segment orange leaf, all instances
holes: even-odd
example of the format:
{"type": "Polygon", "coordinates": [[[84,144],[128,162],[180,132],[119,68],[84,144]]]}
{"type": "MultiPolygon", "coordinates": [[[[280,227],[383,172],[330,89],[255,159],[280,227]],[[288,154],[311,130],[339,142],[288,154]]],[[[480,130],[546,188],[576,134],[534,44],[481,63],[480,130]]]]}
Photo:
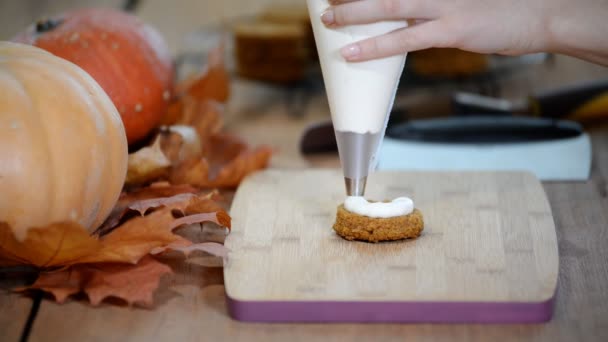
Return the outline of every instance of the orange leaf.
{"type": "Polygon", "coordinates": [[[170,160],[171,164],[174,165],[184,160],[191,158],[200,157],[202,154],[202,143],[198,133],[193,127],[184,125],[173,125],[175,126],[166,127],[162,129],[159,135],[161,149],[166,157],[170,160]]]}
{"type": "Polygon", "coordinates": [[[196,251],[200,251],[205,252],[218,257],[226,258],[228,255],[228,249],[221,244],[213,242],[193,243],[187,239],[183,239],[174,242],[164,247],[160,247],[153,250],[149,253],[154,255],[166,252],[172,251],[179,252],[183,254],[187,257],[192,253],[196,251]]]}
{"type": "MultiPolygon", "coordinates": [[[[201,101],[197,101],[190,98],[186,98],[186,109],[183,120],[180,123],[193,126],[197,132],[203,143],[211,136],[220,132],[223,126],[224,106],[218,102],[209,100],[201,101]]],[[[203,149],[207,144],[205,143],[203,149]]]]}
{"type": "Polygon", "coordinates": [[[229,77],[224,64],[224,49],[223,44],[221,44],[209,53],[206,68],[201,77],[187,85],[187,94],[197,99],[202,100],[210,99],[222,102],[226,102],[229,96],[230,90],[229,77]]]}
{"type": "Polygon", "coordinates": [[[188,184],[200,187],[206,187],[209,183],[208,179],[209,177],[209,164],[205,158],[198,158],[187,160],[171,169],[170,174],[170,181],[174,184],[188,184]]]}
{"type": "Polygon", "coordinates": [[[78,261],[82,263],[121,262],[136,263],[153,249],[162,246],[167,245],[179,239],[179,236],[172,233],[174,218],[170,209],[163,209],[142,217],[136,217],[129,220],[108,234],[100,238],[102,245],[101,250],[83,257],[78,261]]]}
{"type": "Polygon", "coordinates": [[[24,241],[18,241],[9,226],[4,223],[0,224],[0,266],[25,264],[43,268],[88,263],[119,262],[126,263],[136,263],[154,249],[172,244],[182,238],[172,231],[183,225],[207,222],[213,222],[221,226],[230,227],[230,217],[213,199],[217,194],[213,192],[206,195],[180,194],[173,197],[152,199],[132,203],[134,210],[145,212],[150,208],[160,208],[148,215],[135,217],[130,219],[109,233],[98,238],[90,236],[84,228],[75,223],[60,223],[41,228],[31,228],[24,241]]]}
{"type": "Polygon", "coordinates": [[[212,222],[221,226],[230,227],[230,217],[223,209],[218,208],[216,212],[203,212],[199,209],[213,208],[210,204],[206,206],[198,205],[197,200],[204,204],[206,200],[212,203],[211,199],[200,199],[192,196],[181,201],[167,201],[162,208],[148,215],[132,218],[106,235],[101,237],[102,248],[97,252],[81,258],[80,262],[94,263],[105,262],[128,262],[135,263],[154,249],[168,245],[182,238],[178,235],[174,234],[173,230],[183,225],[207,222],[212,222]],[[173,212],[176,210],[188,216],[175,218],[173,212]]]}
{"type": "Polygon", "coordinates": [[[143,216],[149,209],[156,208],[163,206],[171,206],[173,209],[173,206],[184,206],[183,210],[188,205],[188,201],[197,196],[188,192],[184,194],[179,194],[171,197],[155,198],[142,200],[133,202],[129,204],[127,209],[139,212],[139,214],[143,216]]]}
{"type": "Polygon", "coordinates": [[[213,187],[236,188],[246,176],[258,170],[264,169],[267,165],[272,153],[270,147],[259,147],[253,150],[242,152],[239,156],[221,168],[216,177],[212,179],[211,184],[213,187]]]}
{"type": "Polygon", "coordinates": [[[166,265],[147,255],[134,265],[114,264],[77,265],[67,269],[42,273],[33,285],[26,289],[37,289],[52,293],[58,303],[62,303],[71,295],[83,292],[87,294],[92,305],[99,305],[105,298],[114,297],[124,300],[130,305],[138,304],[148,306],[152,305],[154,292],[158,287],[162,275],[172,273],[171,269],[166,265]]]}
{"type": "Polygon", "coordinates": [[[0,223],[0,266],[26,264],[38,267],[51,267],[72,264],[91,253],[95,253],[101,250],[102,246],[98,240],[90,236],[84,227],[72,222],[52,224],[46,227],[29,229],[25,240],[21,241],[16,239],[10,227],[5,223],[0,223]]]}
{"type": "Polygon", "coordinates": [[[218,134],[210,137],[207,141],[209,147],[204,151],[205,157],[200,159],[192,159],[187,161],[172,168],[170,172],[170,179],[173,184],[189,184],[201,187],[214,188],[212,187],[229,188],[235,188],[246,176],[255,171],[265,168],[269,162],[272,152],[270,148],[264,146],[253,149],[249,149],[246,144],[236,137],[228,134],[218,134]]]}
{"type": "Polygon", "coordinates": [[[175,124],[182,118],[184,105],[183,102],[178,100],[179,101],[172,101],[169,105],[166,113],[161,117],[160,125],[171,125],[175,124]]]}
{"type": "MultiPolygon", "coordinates": [[[[181,194],[192,194],[198,192],[199,190],[187,184],[179,185],[170,185],[167,183],[154,183],[147,187],[136,190],[126,193],[122,193],[117,203],[109,216],[103,224],[95,232],[96,235],[104,235],[118,225],[124,217],[130,210],[129,206],[135,206],[139,211],[144,204],[138,203],[139,202],[149,200],[162,201],[163,198],[169,198],[181,194]]],[[[158,206],[151,206],[146,209],[156,207],[158,206]]],[[[217,193],[213,193],[212,198],[217,193]]]]}

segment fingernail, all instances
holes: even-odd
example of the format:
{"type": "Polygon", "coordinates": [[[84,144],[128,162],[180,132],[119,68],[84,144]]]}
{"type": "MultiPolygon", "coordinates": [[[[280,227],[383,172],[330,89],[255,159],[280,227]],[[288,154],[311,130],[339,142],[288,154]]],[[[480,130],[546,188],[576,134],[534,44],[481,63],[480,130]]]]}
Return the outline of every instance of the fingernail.
{"type": "Polygon", "coordinates": [[[344,58],[349,59],[354,59],[360,55],[361,51],[361,50],[358,44],[353,44],[345,47],[341,49],[341,52],[344,58]]]}
{"type": "Polygon", "coordinates": [[[334,22],[334,14],[333,10],[329,9],[327,10],[321,14],[321,20],[324,24],[329,25],[333,24],[334,22]]]}

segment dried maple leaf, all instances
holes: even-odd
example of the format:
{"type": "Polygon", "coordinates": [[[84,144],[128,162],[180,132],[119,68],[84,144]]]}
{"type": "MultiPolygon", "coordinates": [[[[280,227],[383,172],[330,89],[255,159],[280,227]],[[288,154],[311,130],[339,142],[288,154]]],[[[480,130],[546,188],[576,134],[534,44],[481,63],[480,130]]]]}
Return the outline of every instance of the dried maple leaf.
{"type": "Polygon", "coordinates": [[[76,262],[87,255],[101,250],[102,246],[98,240],[90,236],[84,227],[72,222],[52,224],[46,227],[29,229],[24,241],[17,240],[8,224],[0,222],[0,266],[18,265],[22,264],[35,266],[40,268],[66,265],[76,262]]]}
{"type": "Polygon", "coordinates": [[[183,83],[178,85],[177,89],[178,93],[184,89],[187,94],[200,100],[205,100],[209,99],[221,102],[226,102],[230,93],[230,79],[224,63],[224,44],[220,44],[209,53],[206,67],[202,74],[202,76],[194,80],[187,80],[183,83]]]}
{"type": "Polygon", "coordinates": [[[179,100],[173,100],[169,105],[167,111],[163,116],[159,124],[163,126],[168,126],[172,125],[177,124],[180,119],[182,118],[184,110],[184,102],[179,100]]]}
{"type": "Polygon", "coordinates": [[[0,259],[3,265],[15,265],[22,264],[33,265],[43,269],[37,281],[26,289],[39,289],[53,294],[58,302],[63,302],[71,295],[83,292],[87,294],[91,303],[97,305],[108,297],[117,297],[131,304],[151,305],[154,292],[158,286],[160,277],[171,269],[149,256],[174,250],[187,255],[195,250],[226,258],[228,250],[222,245],[215,242],[194,243],[175,233],[177,227],[206,222],[210,222],[230,228],[230,217],[222,207],[213,200],[218,196],[216,192],[200,195],[188,192],[192,188],[156,184],[152,187],[138,192],[136,196],[126,194],[121,199],[131,211],[140,213],[108,233],[98,237],[90,236],[84,228],[74,223],[64,223],[31,229],[23,242],[17,241],[8,224],[0,224],[0,259]],[[173,197],[151,198],[159,192],[178,192],[173,197]],[[131,202],[125,202],[125,198],[130,198],[131,202]]]}
{"type": "Polygon", "coordinates": [[[158,183],[154,183],[144,188],[137,189],[130,192],[123,192],[106,221],[95,231],[95,235],[104,235],[110,231],[119,224],[129,210],[129,206],[136,201],[159,198],[172,197],[172,196],[184,193],[197,193],[199,190],[187,184],[177,185],[171,185],[167,182],[160,182],[158,183]]]}
{"type": "Polygon", "coordinates": [[[200,203],[214,202],[210,198],[202,199],[195,196],[178,201],[170,201],[162,203],[163,207],[147,215],[133,218],[99,239],[102,245],[101,249],[96,252],[80,258],[80,262],[94,263],[105,262],[129,262],[134,263],[154,249],[168,245],[182,239],[172,231],[180,226],[197,223],[210,222],[229,228],[231,224],[229,215],[222,209],[217,206],[198,204],[200,203]],[[186,216],[175,218],[175,210],[186,216]],[[209,209],[218,210],[214,212],[205,211],[209,209]]]}
{"type": "Polygon", "coordinates": [[[140,200],[164,197],[169,197],[184,193],[195,193],[199,192],[199,189],[187,184],[173,185],[166,181],[162,181],[153,183],[145,187],[122,193],[117,204],[126,203],[130,203],[135,200],[140,200]]]}
{"type": "Polygon", "coordinates": [[[209,165],[206,159],[202,158],[193,159],[187,160],[171,169],[170,174],[170,181],[174,184],[188,184],[200,187],[206,187],[209,183],[209,165]]]}
{"type": "Polygon", "coordinates": [[[154,143],[150,147],[145,147],[134,153],[129,154],[127,174],[125,184],[130,185],[142,184],[157,179],[166,174],[168,169],[171,165],[170,160],[166,157],[161,148],[161,141],[158,136],[154,143]]]}
{"type": "MultiPolygon", "coordinates": [[[[109,233],[98,238],[91,236],[82,226],[70,222],[53,224],[46,227],[29,229],[25,241],[17,241],[9,226],[4,223],[0,224],[0,258],[5,266],[23,264],[46,268],[86,263],[120,262],[127,263],[135,263],[156,248],[166,246],[183,238],[172,231],[183,225],[206,222],[213,222],[221,226],[230,227],[230,216],[218,205],[213,204],[212,195],[202,196],[183,196],[175,199],[156,200],[148,205],[162,207],[148,215],[133,217],[109,233]]],[[[139,205],[138,210],[148,210],[139,205]]]]}
{"type": "Polygon", "coordinates": [[[211,179],[211,187],[228,188],[236,188],[247,175],[256,171],[266,168],[272,154],[272,151],[270,147],[263,146],[250,150],[246,150],[242,152],[235,158],[220,168],[216,174],[212,174],[211,179]]]}
{"type": "Polygon", "coordinates": [[[122,299],[130,305],[138,304],[150,307],[153,303],[153,295],[158,286],[162,275],[172,273],[171,268],[147,255],[134,265],[109,263],[105,264],[94,264],[76,265],[67,269],[41,273],[38,279],[27,289],[39,289],[53,294],[57,302],[62,303],[70,296],[82,292],[86,293],[92,305],[99,305],[105,298],[112,297],[122,299]]]}
{"type": "Polygon", "coordinates": [[[163,253],[171,251],[179,252],[188,257],[192,253],[196,251],[200,251],[205,252],[212,255],[224,258],[228,257],[228,250],[221,245],[216,243],[211,242],[193,243],[187,239],[183,239],[174,242],[166,246],[153,249],[150,253],[154,255],[163,253]]]}
{"type": "Polygon", "coordinates": [[[163,127],[159,135],[161,149],[163,153],[170,161],[172,165],[178,164],[184,160],[202,156],[202,143],[198,133],[192,126],[180,125],[173,125],[175,126],[163,127]]]}
{"type": "Polygon", "coordinates": [[[190,204],[185,200],[201,199],[201,198],[212,202],[217,199],[221,198],[216,190],[203,195],[194,195],[200,191],[186,184],[174,186],[153,184],[151,186],[128,193],[123,193],[109,216],[103,224],[96,230],[95,234],[100,236],[108,233],[121,222],[130,211],[138,211],[142,216],[147,210],[160,207],[160,206],[185,202],[183,203],[190,204]]]}
{"type": "Polygon", "coordinates": [[[188,124],[193,116],[192,114],[198,112],[196,105],[210,100],[225,103],[229,97],[230,93],[230,79],[224,63],[224,46],[221,44],[210,52],[208,59],[203,71],[198,75],[191,75],[175,85],[174,93],[176,95],[170,104],[168,109],[161,121],[161,125],[173,125],[179,123],[184,123],[188,124]]]}
{"type": "Polygon", "coordinates": [[[211,100],[201,100],[188,96],[183,99],[184,103],[184,113],[183,117],[179,122],[180,124],[192,126],[197,132],[202,142],[204,143],[206,139],[215,134],[219,133],[223,126],[224,106],[219,102],[211,100]]]}
{"type": "Polygon", "coordinates": [[[251,149],[240,139],[232,135],[226,134],[219,134],[211,136],[207,139],[208,147],[204,149],[204,158],[188,160],[172,168],[170,172],[170,181],[174,184],[189,184],[201,187],[235,188],[248,174],[266,167],[273,151],[268,147],[264,146],[251,149]]]}
{"type": "Polygon", "coordinates": [[[116,229],[99,239],[102,244],[102,248],[95,253],[84,256],[79,259],[79,263],[127,262],[130,263],[136,263],[153,249],[162,246],[167,245],[179,239],[179,236],[173,234],[173,223],[175,219],[170,210],[165,208],[142,217],[136,217],[129,220],[116,229]]]}

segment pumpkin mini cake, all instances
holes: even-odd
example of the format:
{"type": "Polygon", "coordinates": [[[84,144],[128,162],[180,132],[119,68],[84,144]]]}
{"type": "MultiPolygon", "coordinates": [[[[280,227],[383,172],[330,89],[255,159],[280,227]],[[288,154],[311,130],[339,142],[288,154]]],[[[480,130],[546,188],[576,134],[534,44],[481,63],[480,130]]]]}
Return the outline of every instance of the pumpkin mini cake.
{"type": "Polygon", "coordinates": [[[347,240],[357,240],[371,242],[391,241],[412,238],[416,238],[421,235],[424,228],[423,216],[420,210],[413,208],[413,202],[408,198],[398,198],[391,202],[382,202],[370,203],[361,197],[348,197],[344,204],[338,206],[336,218],[333,228],[336,233],[347,240]]]}

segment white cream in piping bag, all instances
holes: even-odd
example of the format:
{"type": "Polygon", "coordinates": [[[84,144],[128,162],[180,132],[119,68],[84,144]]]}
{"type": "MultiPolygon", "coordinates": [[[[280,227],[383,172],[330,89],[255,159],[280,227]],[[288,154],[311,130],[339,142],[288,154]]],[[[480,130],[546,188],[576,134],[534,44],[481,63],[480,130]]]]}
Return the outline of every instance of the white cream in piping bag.
{"type": "Polygon", "coordinates": [[[328,0],[307,0],[317,47],[334,128],[339,131],[359,133],[378,133],[385,129],[387,117],[392,107],[394,98],[407,55],[405,54],[363,62],[351,63],[346,61],[340,54],[340,49],[348,44],[384,34],[407,26],[407,21],[391,21],[360,25],[352,25],[336,28],[327,27],[320,21],[321,14],[330,7],[328,0]]]}
{"type": "Polygon", "coordinates": [[[344,205],[345,209],[353,213],[374,218],[387,218],[411,214],[414,209],[414,203],[410,198],[404,197],[395,198],[392,202],[368,202],[364,197],[354,196],[350,196],[345,199],[344,205]]]}

